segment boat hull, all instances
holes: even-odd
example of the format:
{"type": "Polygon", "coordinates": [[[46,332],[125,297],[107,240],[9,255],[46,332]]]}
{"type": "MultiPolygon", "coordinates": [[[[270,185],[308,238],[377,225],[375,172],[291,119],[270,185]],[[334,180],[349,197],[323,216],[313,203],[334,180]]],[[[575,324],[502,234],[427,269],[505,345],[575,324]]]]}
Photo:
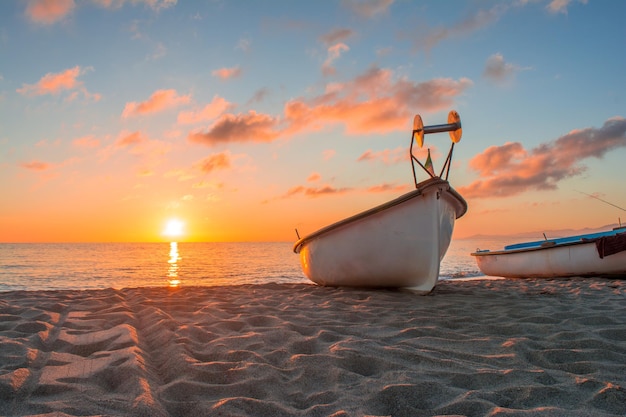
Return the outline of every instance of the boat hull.
{"type": "Polygon", "coordinates": [[[467,211],[466,201],[451,188],[447,181],[435,178],[419,183],[417,189],[389,202],[331,225],[299,240],[293,250],[299,254],[303,272],[311,281],[325,286],[380,287],[409,287],[418,292],[426,293],[432,290],[438,279],[440,263],[449,246],[455,221],[467,211]]]}
{"type": "Polygon", "coordinates": [[[562,243],[548,241],[543,246],[539,246],[508,250],[476,252],[471,255],[475,257],[479,269],[486,275],[513,278],[522,278],[526,277],[545,278],[582,276],[600,276],[626,278],[626,250],[606,256],[600,258],[595,239],[582,239],[578,241],[562,243]]]}

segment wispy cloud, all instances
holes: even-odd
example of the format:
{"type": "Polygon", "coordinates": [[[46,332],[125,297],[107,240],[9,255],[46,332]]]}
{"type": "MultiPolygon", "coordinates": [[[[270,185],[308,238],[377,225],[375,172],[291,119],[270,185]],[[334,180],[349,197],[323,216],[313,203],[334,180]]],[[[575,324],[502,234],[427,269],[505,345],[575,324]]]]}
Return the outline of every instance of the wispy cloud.
{"type": "Polygon", "coordinates": [[[248,100],[247,104],[259,103],[264,101],[266,97],[268,97],[271,91],[267,88],[261,88],[254,93],[252,97],[248,100]]]}
{"type": "Polygon", "coordinates": [[[251,43],[250,39],[246,38],[243,38],[238,41],[236,48],[241,50],[244,52],[249,52],[251,47],[251,43]]]}
{"type": "Polygon", "coordinates": [[[153,175],[156,167],[162,163],[166,154],[170,152],[172,146],[170,142],[152,139],[145,133],[141,131],[133,131],[121,130],[118,134],[115,140],[108,145],[99,149],[98,154],[101,162],[106,160],[119,153],[133,155],[140,165],[138,172],[139,176],[153,175]]]}
{"type": "MultiPolygon", "coordinates": [[[[271,200],[280,200],[292,198],[299,196],[303,196],[309,198],[315,198],[358,193],[371,193],[375,194],[384,193],[403,193],[412,188],[407,184],[396,184],[384,183],[363,188],[347,187],[338,188],[327,183],[319,186],[312,186],[298,185],[291,188],[284,194],[271,200]]],[[[312,173],[306,180],[310,183],[317,183],[322,177],[317,173],[312,173]]]]}
{"type": "Polygon", "coordinates": [[[126,104],[122,114],[122,118],[126,118],[130,117],[155,113],[182,105],[187,104],[191,101],[191,96],[187,95],[179,96],[175,89],[169,89],[167,90],[158,90],[153,93],[149,99],[143,102],[130,102],[126,104]]]}
{"type": "Polygon", "coordinates": [[[150,60],[155,60],[159,59],[163,57],[167,54],[167,50],[166,46],[162,43],[161,42],[157,42],[154,48],[154,52],[148,56],[149,61],[150,60]]]}
{"type": "MultiPolygon", "coordinates": [[[[407,38],[414,39],[414,51],[429,51],[438,44],[449,39],[462,38],[472,33],[487,27],[499,20],[504,15],[512,9],[523,7],[530,3],[535,2],[532,0],[520,0],[508,2],[500,2],[490,9],[484,10],[478,10],[472,14],[468,15],[464,18],[445,27],[428,27],[421,24],[414,33],[406,34],[407,38]]],[[[551,0],[546,7],[551,13],[562,13],[567,14],[568,6],[575,0],[551,0]]],[[[576,0],[581,3],[586,4],[588,0],[576,0]]]]}
{"type": "Polygon", "coordinates": [[[325,61],[322,66],[322,71],[323,75],[327,76],[335,74],[336,71],[334,67],[332,66],[333,62],[339,58],[343,52],[349,51],[350,48],[344,43],[338,43],[331,46],[327,49],[327,57],[325,61]]]}
{"type": "Polygon", "coordinates": [[[46,162],[35,160],[33,161],[20,163],[20,166],[26,169],[36,171],[45,171],[50,169],[54,166],[51,164],[46,162]]]}
{"type": "Polygon", "coordinates": [[[333,45],[339,43],[343,43],[354,35],[354,31],[348,28],[338,28],[340,29],[335,29],[323,35],[319,38],[321,42],[328,46],[333,45]]]}
{"type": "Polygon", "coordinates": [[[474,157],[468,165],[482,178],[465,187],[460,187],[459,191],[467,198],[505,197],[515,195],[531,190],[551,190],[556,189],[560,181],[579,175],[586,171],[586,166],[580,162],[591,157],[601,159],[609,151],[626,146],[626,119],[619,117],[608,119],[601,128],[589,128],[573,131],[551,142],[541,144],[528,152],[520,143],[507,143],[501,146],[492,146],[474,157]]]}
{"type": "Polygon", "coordinates": [[[100,141],[93,135],[87,135],[89,136],[85,136],[77,138],[72,141],[73,146],[80,148],[96,148],[100,145],[100,141]]]}
{"type": "Polygon", "coordinates": [[[115,142],[115,147],[121,148],[125,148],[131,146],[137,145],[144,142],[148,140],[140,131],[136,131],[129,133],[122,133],[115,142]]]}
{"type": "Polygon", "coordinates": [[[20,94],[28,96],[53,95],[57,95],[63,92],[69,92],[68,100],[73,100],[80,91],[86,98],[97,101],[101,98],[99,94],[93,94],[88,92],[83,83],[78,77],[93,69],[92,67],[81,68],[80,66],[76,66],[58,73],[48,73],[44,76],[35,84],[23,84],[22,88],[15,90],[20,94]]]}
{"type": "Polygon", "coordinates": [[[378,185],[372,186],[367,188],[367,192],[372,193],[378,193],[393,192],[402,193],[410,189],[409,185],[405,184],[398,185],[394,184],[384,183],[378,185]]]}
{"type": "Polygon", "coordinates": [[[359,16],[367,18],[371,18],[377,15],[386,13],[391,5],[394,3],[394,0],[342,0],[343,6],[347,8],[359,16]]]}
{"type": "Polygon", "coordinates": [[[231,167],[231,157],[229,151],[224,152],[212,154],[204,158],[198,162],[194,165],[197,169],[204,173],[209,173],[216,170],[223,169],[227,169],[231,167]]]}
{"type": "Polygon", "coordinates": [[[220,182],[214,182],[216,181],[211,182],[202,180],[193,184],[192,183],[192,188],[200,189],[205,188],[210,188],[216,190],[224,188],[224,184],[220,182]]]}
{"type": "Polygon", "coordinates": [[[385,47],[377,49],[376,51],[376,55],[379,57],[383,57],[389,55],[393,52],[393,47],[389,46],[390,47],[385,47]]]}
{"type": "Polygon", "coordinates": [[[214,120],[223,113],[234,106],[234,105],[218,95],[215,95],[212,101],[203,108],[196,111],[188,111],[180,112],[177,120],[179,124],[191,124],[214,120]]]}
{"type": "Polygon", "coordinates": [[[399,147],[393,150],[387,149],[380,151],[375,151],[369,150],[365,151],[362,155],[357,158],[357,162],[370,161],[380,161],[387,165],[389,165],[409,160],[409,155],[406,147],[399,147]]]}
{"type": "MultiPolygon", "coordinates": [[[[167,171],[162,175],[166,178],[177,178],[178,181],[183,181],[190,180],[196,177],[195,176],[195,175],[183,169],[171,169],[167,171]]],[[[194,188],[201,188],[199,187],[195,187],[191,186],[194,188]]]]}
{"type": "Polygon", "coordinates": [[[499,84],[503,83],[514,78],[515,74],[518,72],[528,68],[523,68],[517,65],[506,62],[502,54],[497,53],[490,56],[487,60],[485,68],[483,72],[484,77],[499,84]]]}
{"type": "Polygon", "coordinates": [[[473,14],[469,15],[459,22],[455,22],[445,27],[438,27],[434,28],[422,25],[417,27],[417,33],[412,33],[407,35],[410,39],[414,39],[414,51],[430,51],[439,43],[449,39],[466,37],[469,34],[488,26],[499,19],[511,6],[509,3],[500,3],[488,10],[479,10],[473,14]]]}
{"type": "Polygon", "coordinates": [[[326,184],[318,187],[314,187],[298,186],[289,189],[285,195],[280,198],[289,198],[301,194],[307,197],[313,198],[323,196],[331,195],[344,194],[349,192],[353,189],[348,187],[344,188],[336,188],[330,185],[326,184]]]}
{"type": "Polygon", "coordinates": [[[229,68],[224,67],[213,71],[212,70],[212,75],[222,79],[226,80],[239,77],[242,73],[242,70],[237,66],[229,68]]]}
{"type": "MultiPolygon", "coordinates": [[[[552,0],[546,8],[553,13],[558,13],[567,14],[569,5],[574,2],[571,0],[552,0]]],[[[586,4],[588,0],[578,0],[579,3],[586,4]]]]}
{"type": "Polygon", "coordinates": [[[320,180],[321,179],[321,175],[320,174],[316,172],[312,172],[306,180],[308,182],[316,182],[320,180]]]}
{"type": "Polygon", "coordinates": [[[158,11],[172,7],[176,5],[178,0],[92,0],[92,2],[104,8],[111,9],[119,9],[127,3],[134,4],[132,5],[141,4],[153,10],[158,11]]]}
{"type": "Polygon", "coordinates": [[[323,160],[327,161],[328,160],[332,159],[336,154],[336,151],[333,149],[329,149],[324,151],[323,152],[323,160]]]}

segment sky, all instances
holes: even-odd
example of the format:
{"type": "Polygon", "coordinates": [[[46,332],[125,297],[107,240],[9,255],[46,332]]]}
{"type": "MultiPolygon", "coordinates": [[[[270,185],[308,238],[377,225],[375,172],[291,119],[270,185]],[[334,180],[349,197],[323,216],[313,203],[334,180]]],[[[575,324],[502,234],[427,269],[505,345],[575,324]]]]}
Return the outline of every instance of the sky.
{"type": "MultiPolygon", "coordinates": [[[[626,189],[623,166],[626,160],[626,2],[599,0],[424,1],[392,0],[258,1],[236,0],[10,0],[0,2],[0,242],[136,242],[167,241],[175,235],[179,241],[292,241],[326,225],[392,199],[415,188],[408,154],[414,115],[419,114],[427,126],[446,123],[449,110],[459,112],[464,136],[454,149],[449,182],[468,201],[468,213],[455,224],[454,238],[601,227],[626,221],[626,189]]],[[[424,147],[414,151],[423,162],[429,148],[436,171],[440,170],[452,142],[446,133],[426,136],[424,147]]]]}

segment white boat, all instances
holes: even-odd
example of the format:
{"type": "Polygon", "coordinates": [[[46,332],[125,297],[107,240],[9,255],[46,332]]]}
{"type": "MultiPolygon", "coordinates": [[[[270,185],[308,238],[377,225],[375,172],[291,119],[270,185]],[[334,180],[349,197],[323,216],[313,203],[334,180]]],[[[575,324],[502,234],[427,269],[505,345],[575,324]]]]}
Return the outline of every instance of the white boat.
{"type": "Polygon", "coordinates": [[[461,138],[461,127],[459,115],[453,110],[448,117],[449,124],[424,127],[418,114],[415,118],[410,152],[416,189],[383,204],[334,223],[300,239],[295,243],[294,252],[299,254],[302,268],[306,276],[315,283],[326,286],[376,287],[381,288],[408,287],[419,293],[431,292],[438,280],[440,265],[450,243],[455,221],[467,212],[467,204],[463,197],[451,187],[447,180],[447,172],[444,179],[440,177],[450,166],[453,147],[461,138]],[[428,168],[430,159],[423,166],[413,154],[412,146],[415,139],[421,147],[424,133],[434,133],[449,131],[453,142],[447,159],[438,177],[433,170],[428,168]],[[413,162],[417,162],[431,178],[417,184],[413,162]]]}
{"type": "Polygon", "coordinates": [[[512,278],[521,278],[532,277],[543,278],[584,276],[617,277],[626,278],[626,227],[620,227],[612,230],[598,233],[588,234],[509,245],[500,250],[478,250],[471,254],[475,259],[479,268],[485,275],[512,278]]]}

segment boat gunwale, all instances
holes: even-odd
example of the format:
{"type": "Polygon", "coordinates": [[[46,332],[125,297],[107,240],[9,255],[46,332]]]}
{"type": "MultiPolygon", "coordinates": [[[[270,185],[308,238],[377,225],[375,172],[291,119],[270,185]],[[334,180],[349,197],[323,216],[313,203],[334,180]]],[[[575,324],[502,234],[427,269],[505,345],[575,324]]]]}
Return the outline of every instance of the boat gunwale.
{"type": "MultiPolygon", "coordinates": [[[[560,248],[585,244],[592,244],[606,236],[602,236],[591,238],[585,238],[586,235],[580,235],[580,240],[572,241],[558,242],[555,240],[546,240],[545,242],[555,244],[549,245],[541,245],[526,247],[509,249],[489,250],[478,250],[469,255],[479,257],[480,256],[501,255],[536,251],[560,248]]],[[[616,236],[626,232],[616,232],[618,233],[606,235],[609,236],[616,236]]],[[[613,230],[623,229],[622,227],[613,230]]]]}
{"type": "Polygon", "coordinates": [[[587,240],[583,240],[571,242],[555,243],[554,245],[544,246],[536,246],[523,248],[511,249],[493,250],[489,250],[477,251],[470,254],[472,256],[481,256],[500,255],[521,253],[553,249],[561,248],[569,246],[574,246],[584,244],[595,244],[596,239],[591,239],[587,240]]]}
{"type": "Polygon", "coordinates": [[[463,197],[455,190],[450,185],[448,181],[437,177],[433,177],[418,184],[416,189],[387,202],[343,219],[322,228],[296,241],[293,248],[294,253],[299,253],[302,247],[312,240],[332,231],[359,220],[381,212],[385,210],[403,203],[424,194],[427,189],[438,186],[443,185],[447,186],[446,191],[448,192],[460,202],[463,207],[461,214],[457,213],[457,219],[463,216],[467,211],[467,203],[463,197]]]}

